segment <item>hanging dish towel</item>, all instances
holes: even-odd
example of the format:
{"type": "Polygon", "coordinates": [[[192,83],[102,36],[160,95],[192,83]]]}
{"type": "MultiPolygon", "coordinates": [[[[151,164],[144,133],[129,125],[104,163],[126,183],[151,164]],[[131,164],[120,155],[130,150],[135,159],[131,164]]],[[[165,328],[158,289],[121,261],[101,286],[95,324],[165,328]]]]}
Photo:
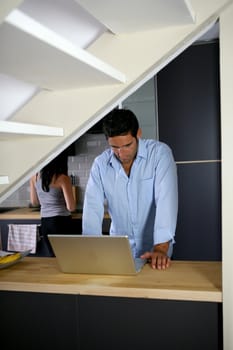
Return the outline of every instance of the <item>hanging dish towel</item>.
{"type": "Polygon", "coordinates": [[[8,227],[9,227],[8,236],[8,244],[7,249],[10,251],[19,251],[17,252],[25,251],[31,249],[31,252],[33,255],[36,251],[37,239],[37,233],[38,225],[34,224],[21,225],[15,224],[9,224],[8,227]]]}

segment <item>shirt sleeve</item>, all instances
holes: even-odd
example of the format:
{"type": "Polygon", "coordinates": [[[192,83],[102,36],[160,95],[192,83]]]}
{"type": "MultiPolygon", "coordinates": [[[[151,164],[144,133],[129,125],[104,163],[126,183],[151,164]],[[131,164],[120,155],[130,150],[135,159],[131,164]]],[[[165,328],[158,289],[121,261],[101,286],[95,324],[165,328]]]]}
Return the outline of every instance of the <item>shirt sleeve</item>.
{"type": "Polygon", "coordinates": [[[177,175],[177,171],[176,164],[173,157],[172,153],[170,149],[167,145],[163,144],[159,152],[158,163],[157,162],[155,181],[155,192],[156,214],[154,228],[154,245],[157,244],[169,241],[172,243],[176,242],[174,241],[177,220],[178,206],[178,194],[177,175]]]}
{"type": "Polygon", "coordinates": [[[86,188],[84,201],[82,223],[82,230],[84,235],[102,235],[102,225],[104,213],[104,192],[100,176],[99,167],[95,160],[91,169],[89,177],[86,188]]]}

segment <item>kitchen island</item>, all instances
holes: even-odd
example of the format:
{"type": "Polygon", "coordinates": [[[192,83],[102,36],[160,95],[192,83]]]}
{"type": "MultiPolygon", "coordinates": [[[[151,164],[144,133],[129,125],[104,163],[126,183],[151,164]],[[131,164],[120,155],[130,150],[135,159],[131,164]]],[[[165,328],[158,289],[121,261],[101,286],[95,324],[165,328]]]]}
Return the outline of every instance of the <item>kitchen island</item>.
{"type": "MultiPolygon", "coordinates": [[[[0,211],[0,220],[39,220],[40,218],[40,212],[39,208],[22,207],[20,208],[1,208],[0,211]]],[[[82,215],[81,211],[77,211],[77,212],[72,213],[72,217],[75,219],[81,219],[82,215]]]]}
{"type": "Polygon", "coordinates": [[[125,276],[74,274],[61,274],[55,258],[36,258],[26,257],[19,263],[7,269],[0,270],[1,341],[7,345],[7,339],[11,339],[11,345],[22,346],[27,349],[92,349],[115,350],[151,348],[180,349],[218,350],[222,348],[222,298],[221,275],[221,262],[173,261],[171,267],[164,271],[152,270],[149,265],[145,265],[142,271],[136,276],[125,276]]]}
{"type": "MultiPolygon", "coordinates": [[[[14,224],[18,225],[23,224],[35,224],[40,225],[40,212],[39,208],[23,207],[18,208],[0,208],[0,229],[2,241],[2,246],[5,251],[7,249],[8,231],[8,224],[14,224]]],[[[69,234],[81,234],[82,230],[82,209],[72,212],[72,232],[69,232],[69,234]]],[[[110,218],[108,213],[105,213],[103,223],[103,233],[108,233],[110,224],[110,218]]],[[[36,256],[47,256],[47,249],[41,246],[39,242],[36,256]]]]}
{"type": "MultiPolygon", "coordinates": [[[[38,208],[24,207],[19,207],[17,208],[0,208],[0,221],[3,220],[39,220],[40,218],[40,211],[38,208]]],[[[72,213],[72,218],[75,219],[82,219],[82,211],[81,209],[72,213]]],[[[108,213],[105,213],[105,218],[108,219],[109,217],[108,213]]]]}

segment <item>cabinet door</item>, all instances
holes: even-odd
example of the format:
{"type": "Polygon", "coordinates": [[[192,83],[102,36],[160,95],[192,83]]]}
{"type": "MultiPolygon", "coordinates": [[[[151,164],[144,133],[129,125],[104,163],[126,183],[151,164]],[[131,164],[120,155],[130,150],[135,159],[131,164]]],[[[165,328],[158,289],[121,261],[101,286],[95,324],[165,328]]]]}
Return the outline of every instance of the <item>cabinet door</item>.
{"type": "Polygon", "coordinates": [[[178,260],[192,260],[215,261],[220,261],[222,257],[221,236],[221,184],[220,163],[201,163],[199,164],[182,164],[178,165],[179,207],[175,242],[173,253],[173,259],[178,260]]]}
{"type": "Polygon", "coordinates": [[[179,209],[176,233],[176,242],[173,255],[174,259],[191,260],[221,260],[221,195],[220,128],[220,100],[219,77],[219,42],[193,45],[186,50],[167,66],[157,75],[159,139],[170,145],[177,163],[179,187],[179,209]]]}
{"type": "Polygon", "coordinates": [[[81,350],[127,350],[158,349],[169,350],[173,349],[204,350],[218,350],[222,348],[221,305],[216,303],[176,301],[154,300],[130,298],[106,297],[84,296],[80,296],[79,301],[80,331],[81,350]]]}
{"type": "Polygon", "coordinates": [[[220,159],[220,99],[219,76],[219,47],[218,43],[207,43],[209,44],[193,45],[186,50],[157,74],[158,110],[159,139],[169,144],[173,151],[176,161],[209,160],[220,159]]]}
{"type": "Polygon", "coordinates": [[[17,292],[10,292],[0,291],[0,331],[1,329],[0,343],[2,349],[12,349],[16,348],[20,349],[31,350],[53,349],[60,350],[79,350],[79,339],[77,321],[78,317],[77,312],[77,296],[41,293],[17,292]]]}

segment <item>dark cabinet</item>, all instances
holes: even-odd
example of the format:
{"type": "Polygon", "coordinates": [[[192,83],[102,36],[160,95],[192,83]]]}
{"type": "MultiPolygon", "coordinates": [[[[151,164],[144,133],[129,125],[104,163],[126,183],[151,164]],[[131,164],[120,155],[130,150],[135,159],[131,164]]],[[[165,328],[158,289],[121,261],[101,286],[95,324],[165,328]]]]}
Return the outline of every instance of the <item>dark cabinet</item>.
{"type": "Polygon", "coordinates": [[[125,350],[132,349],[137,350],[158,348],[166,350],[172,349],[207,350],[218,350],[222,348],[222,334],[218,321],[221,316],[221,305],[216,303],[158,300],[154,300],[131,298],[80,296],[79,299],[80,331],[80,342],[82,350],[120,350],[125,350]]]}
{"type": "Polygon", "coordinates": [[[173,258],[177,260],[221,260],[221,170],[220,129],[220,100],[219,77],[219,42],[210,42],[205,44],[196,44],[187,49],[161,71],[157,75],[158,109],[159,140],[170,145],[177,163],[179,191],[179,210],[173,258]]]}
{"type": "Polygon", "coordinates": [[[20,292],[10,292],[0,291],[0,305],[1,315],[0,319],[1,335],[1,344],[4,349],[22,348],[28,350],[54,349],[59,350],[67,349],[72,350],[120,350],[136,349],[135,350],[159,348],[166,350],[174,349],[205,350],[222,350],[222,327],[220,322],[222,315],[222,305],[217,303],[133,298],[119,297],[109,297],[59,294],[20,292]]]}
{"type": "Polygon", "coordinates": [[[174,247],[173,259],[177,260],[191,260],[214,261],[220,261],[222,257],[221,240],[221,199],[220,188],[221,182],[220,163],[199,163],[201,164],[178,165],[179,204],[179,208],[176,235],[176,243],[174,247]]]}
{"type": "Polygon", "coordinates": [[[220,99],[219,76],[219,45],[217,42],[191,46],[168,65],[157,75],[158,99],[159,136],[160,140],[169,144],[173,151],[176,162],[177,161],[210,160],[220,159],[220,99]]]}
{"type": "Polygon", "coordinates": [[[8,292],[0,291],[0,305],[1,315],[0,319],[1,339],[1,347],[4,349],[13,349],[18,348],[28,350],[54,349],[59,350],[69,349],[70,350],[79,350],[79,332],[77,320],[78,316],[77,296],[73,295],[23,292],[8,292]]]}

